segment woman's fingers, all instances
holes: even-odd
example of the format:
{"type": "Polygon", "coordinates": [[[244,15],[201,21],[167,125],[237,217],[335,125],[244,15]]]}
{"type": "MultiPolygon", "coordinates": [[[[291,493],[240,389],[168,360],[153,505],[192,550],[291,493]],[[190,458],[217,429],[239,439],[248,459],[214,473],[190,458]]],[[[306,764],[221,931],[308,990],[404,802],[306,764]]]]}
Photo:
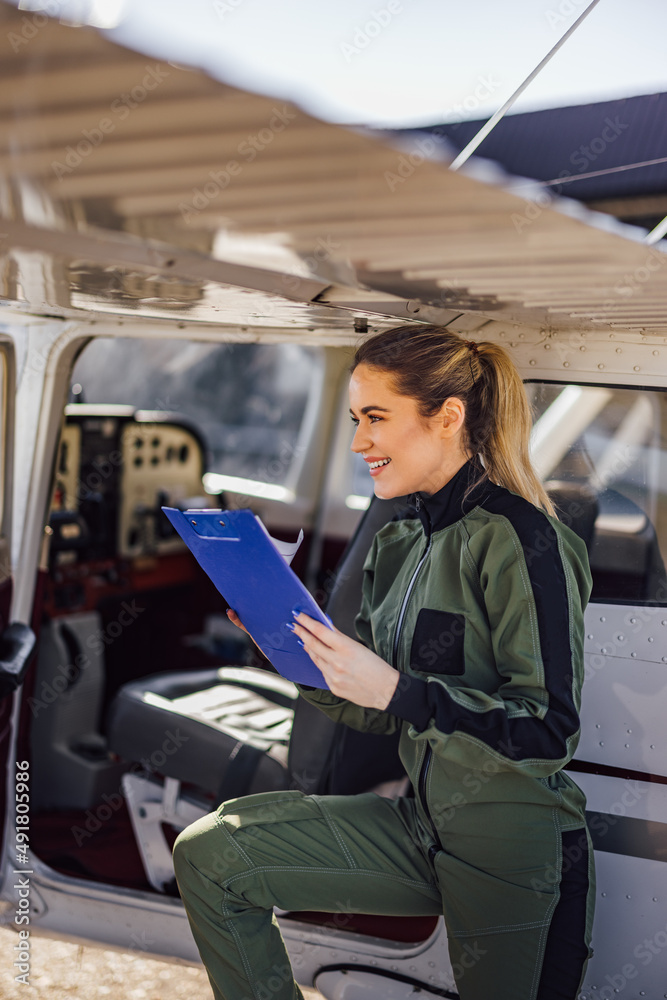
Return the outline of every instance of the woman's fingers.
{"type": "Polygon", "coordinates": [[[352,655],[357,644],[342,633],[332,629],[306,616],[300,616],[305,617],[307,624],[303,624],[300,620],[296,620],[294,632],[303,644],[306,651],[313,659],[317,658],[317,664],[321,670],[329,666],[333,667],[340,658],[352,655]]]}
{"type": "Polygon", "coordinates": [[[245,632],[249,634],[247,630],[239,618],[237,614],[233,609],[229,608],[226,613],[228,618],[232,623],[245,632]]]}
{"type": "Polygon", "coordinates": [[[302,642],[307,652],[320,668],[324,672],[329,666],[333,666],[333,661],[337,654],[343,651],[346,644],[353,645],[352,640],[337,630],[330,628],[307,615],[302,613],[295,617],[294,632],[302,642]]]}
{"type": "Polygon", "coordinates": [[[362,706],[382,710],[386,708],[395,691],[399,675],[395,669],[366,647],[337,630],[330,628],[301,613],[295,620],[295,633],[301,640],[307,653],[322,672],[332,693],[362,706]]]}
{"type": "Polygon", "coordinates": [[[348,637],[335,628],[329,627],[305,614],[301,612],[295,619],[295,623],[297,627],[296,631],[303,640],[305,636],[297,631],[300,627],[305,633],[307,638],[313,637],[325,646],[329,648],[336,648],[344,645],[344,641],[351,642],[348,637]]]}

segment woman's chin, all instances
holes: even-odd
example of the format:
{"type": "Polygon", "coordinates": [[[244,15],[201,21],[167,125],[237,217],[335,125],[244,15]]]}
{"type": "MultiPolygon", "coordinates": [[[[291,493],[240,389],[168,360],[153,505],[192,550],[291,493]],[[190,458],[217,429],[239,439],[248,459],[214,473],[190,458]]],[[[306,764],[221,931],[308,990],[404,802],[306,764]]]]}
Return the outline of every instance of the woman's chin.
{"type": "Polygon", "coordinates": [[[374,493],[376,498],[388,500],[396,497],[402,495],[390,486],[379,482],[374,483],[374,493]]]}

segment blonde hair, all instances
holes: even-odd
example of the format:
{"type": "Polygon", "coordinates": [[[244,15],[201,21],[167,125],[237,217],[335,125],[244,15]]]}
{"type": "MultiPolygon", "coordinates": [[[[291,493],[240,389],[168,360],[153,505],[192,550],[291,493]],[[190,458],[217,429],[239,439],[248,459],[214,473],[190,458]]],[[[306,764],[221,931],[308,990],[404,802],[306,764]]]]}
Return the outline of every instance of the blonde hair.
{"type": "Polygon", "coordinates": [[[356,351],[351,371],[362,364],[391,374],[397,393],[415,398],[420,415],[426,418],[437,413],[447,398],[458,397],[465,405],[464,446],[469,455],[480,457],[484,466],[484,477],[520,495],[552,516],[556,516],[554,506],[532,466],[529,449],[532,415],[521,377],[506,351],[495,343],[466,341],[455,333],[436,326],[400,326],[383,332],[363,342],[356,351]]]}

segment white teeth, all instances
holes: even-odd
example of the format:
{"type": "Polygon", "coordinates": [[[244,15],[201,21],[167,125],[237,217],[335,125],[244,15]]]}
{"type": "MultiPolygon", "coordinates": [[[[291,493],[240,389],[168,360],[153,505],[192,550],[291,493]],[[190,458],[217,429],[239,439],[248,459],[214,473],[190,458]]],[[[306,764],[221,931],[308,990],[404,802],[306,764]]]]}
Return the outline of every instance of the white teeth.
{"type": "Polygon", "coordinates": [[[385,465],[389,463],[392,459],[384,459],[379,461],[369,463],[369,468],[374,469],[385,465]]]}

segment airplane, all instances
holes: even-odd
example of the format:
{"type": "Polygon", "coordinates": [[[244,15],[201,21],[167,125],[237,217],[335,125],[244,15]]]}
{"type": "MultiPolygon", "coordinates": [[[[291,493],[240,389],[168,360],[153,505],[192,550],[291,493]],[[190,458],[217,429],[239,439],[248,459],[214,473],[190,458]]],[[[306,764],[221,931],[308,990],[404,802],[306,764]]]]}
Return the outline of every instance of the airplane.
{"type": "MultiPolygon", "coordinates": [[[[371,502],[370,487],[351,454],[346,397],[347,367],[359,339],[400,323],[439,323],[473,340],[494,340],[511,350],[536,413],[532,447],[536,466],[566,519],[588,544],[595,589],[586,614],[586,672],[580,745],[569,770],[587,795],[598,882],[593,948],[581,1000],[667,996],[667,748],[665,737],[667,638],[667,471],[667,256],[664,243],[478,158],[451,171],[452,149],[441,136],[376,134],[320,122],[289,102],[232,88],[199,70],[122,48],[94,29],[2,3],[0,250],[1,481],[0,566],[0,765],[3,811],[1,918],[19,933],[17,976],[28,977],[30,934],[57,935],[192,963],[200,962],[173,879],[169,850],[178,831],[234,794],[290,787],[319,792],[403,794],[403,774],[387,745],[329,724],[263,662],[226,619],[224,603],[161,514],[161,507],[250,507],[276,535],[306,534],[293,566],[341,629],[352,630],[360,567],[375,531],[394,513],[391,502],[371,502]]],[[[296,979],[333,1000],[458,996],[442,918],[377,917],[346,911],[344,898],[337,913],[278,913],[296,979]]]]}

